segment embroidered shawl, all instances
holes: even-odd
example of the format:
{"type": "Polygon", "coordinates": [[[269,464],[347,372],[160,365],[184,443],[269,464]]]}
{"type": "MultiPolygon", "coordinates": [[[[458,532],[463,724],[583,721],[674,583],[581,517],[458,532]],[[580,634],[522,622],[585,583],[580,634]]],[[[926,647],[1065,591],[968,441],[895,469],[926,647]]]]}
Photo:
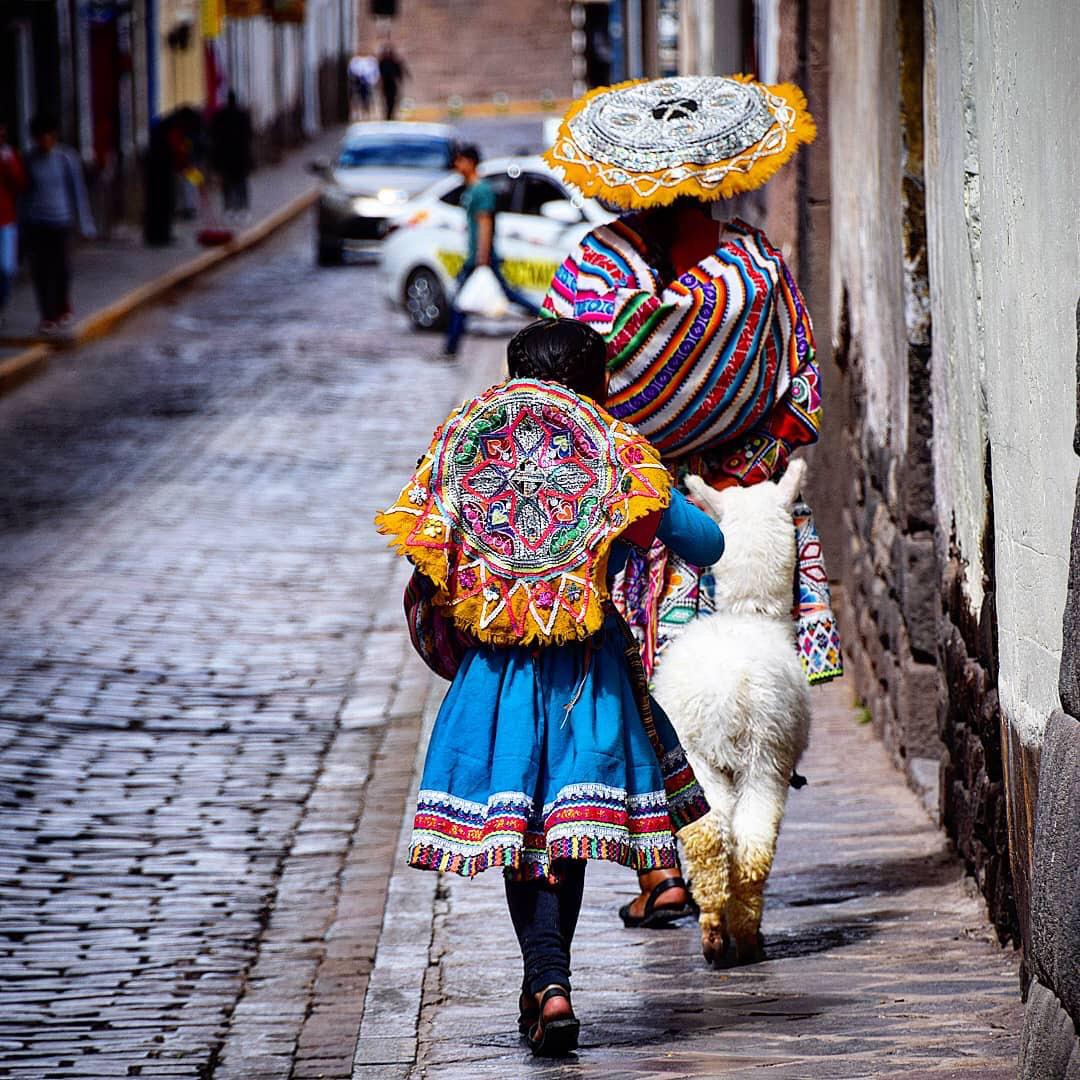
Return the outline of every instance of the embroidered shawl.
{"type": "Polygon", "coordinates": [[[804,301],[779,251],[771,246],[762,232],[738,220],[729,223],[718,250],[662,289],[657,272],[646,260],[646,242],[637,225],[637,214],[593,230],[557,271],[544,301],[543,314],[584,320],[607,340],[610,381],[606,406],[615,417],[635,426],[670,461],[697,452],[706,455],[711,480],[719,473],[747,486],[780,472],[793,448],[817,441],[821,409],[819,376],[814,360],[813,331],[804,301]]]}
{"type": "Polygon", "coordinates": [[[435,433],[427,452],[394,504],[376,517],[376,524],[436,587],[432,601],[460,627],[482,642],[501,645],[554,644],[584,638],[601,628],[607,593],[606,573],[611,544],[631,523],[668,505],[671,480],[655,449],[643,437],[592,402],[555,383],[518,378],[496,386],[460,406],[435,433]]]}

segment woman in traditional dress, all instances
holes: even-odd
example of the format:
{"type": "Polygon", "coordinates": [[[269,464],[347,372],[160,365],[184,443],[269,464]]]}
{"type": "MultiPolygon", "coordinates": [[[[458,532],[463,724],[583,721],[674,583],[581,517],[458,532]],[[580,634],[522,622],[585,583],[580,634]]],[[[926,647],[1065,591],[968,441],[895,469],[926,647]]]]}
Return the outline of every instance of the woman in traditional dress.
{"type": "MultiPolygon", "coordinates": [[[[543,306],[545,315],[582,319],[605,338],[610,379],[608,407],[614,417],[636,426],[656,446],[675,477],[692,470],[718,488],[779,478],[795,448],[815,442],[822,416],[812,325],[802,296],[783,257],[761,230],[724,214],[722,201],[760,186],[816,134],[803,94],[793,84],[767,86],[739,76],[674,78],[627,83],[590,92],[570,108],[546,159],[582,192],[628,214],[591,232],[556,272],[543,306]]],[[[712,609],[709,572],[657,546],[645,555],[632,555],[616,588],[616,601],[638,637],[649,676],[665,645],[693,618],[712,609]]],[[[795,507],[800,570],[794,599],[799,653],[811,683],[842,674],[842,659],[819,542],[808,506],[795,507]]],[[[687,893],[676,869],[640,874],[640,895],[619,912],[627,925],[658,925],[687,903],[687,893]]]]}
{"type": "Polygon", "coordinates": [[[671,487],[668,474],[650,443],[599,407],[606,394],[606,349],[601,337],[580,322],[534,322],[514,337],[508,349],[510,380],[467,402],[441,426],[400,498],[376,523],[417,566],[407,602],[415,644],[436,670],[454,679],[434,724],[422,780],[409,859],[414,867],[473,876],[491,867],[505,868],[507,903],[524,961],[519,1027],[537,1055],[562,1055],[577,1047],[579,1025],[570,1003],[570,948],[581,904],[586,860],[609,859],[639,871],[676,866],[675,832],[709,810],[670,723],[649,697],[637,643],[609,601],[609,579],[624,563],[630,544],[647,549],[655,539],[694,563],[711,564],[723,554],[723,534],[714,522],[671,487]]]}

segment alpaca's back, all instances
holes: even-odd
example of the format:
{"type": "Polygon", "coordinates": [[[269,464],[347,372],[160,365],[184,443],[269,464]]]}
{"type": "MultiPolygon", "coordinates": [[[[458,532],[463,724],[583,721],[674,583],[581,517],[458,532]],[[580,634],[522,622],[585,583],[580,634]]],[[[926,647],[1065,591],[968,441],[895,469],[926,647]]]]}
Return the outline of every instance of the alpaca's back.
{"type": "Polygon", "coordinates": [[[790,620],[783,623],[765,615],[720,613],[693,622],[665,651],[656,676],[656,693],[688,751],[709,766],[738,776],[768,765],[790,772],[807,745],[810,712],[808,686],[795,650],[790,620]]]}

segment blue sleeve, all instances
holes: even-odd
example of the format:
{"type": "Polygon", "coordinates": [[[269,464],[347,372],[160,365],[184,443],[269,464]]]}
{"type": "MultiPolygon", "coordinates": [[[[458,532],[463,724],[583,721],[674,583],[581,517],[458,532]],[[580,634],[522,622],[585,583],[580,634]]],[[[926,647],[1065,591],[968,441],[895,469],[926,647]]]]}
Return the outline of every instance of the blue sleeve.
{"type": "Polygon", "coordinates": [[[721,529],[711,517],[691,503],[678,490],[673,490],[670,504],[663,515],[656,535],[667,548],[693,565],[702,567],[712,565],[722,556],[724,549],[724,538],[721,529]]]}

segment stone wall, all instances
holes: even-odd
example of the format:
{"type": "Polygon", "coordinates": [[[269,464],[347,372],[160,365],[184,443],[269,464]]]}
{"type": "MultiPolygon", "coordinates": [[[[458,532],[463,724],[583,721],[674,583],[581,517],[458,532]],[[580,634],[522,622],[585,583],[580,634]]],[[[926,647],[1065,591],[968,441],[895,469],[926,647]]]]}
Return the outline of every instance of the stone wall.
{"type": "MultiPolygon", "coordinates": [[[[1074,416],[1071,394],[1062,392],[1071,382],[1075,274],[1080,235],[1073,206],[1080,148],[1055,134],[1071,125],[1068,102],[1080,89],[1080,75],[1071,67],[1057,68],[1080,35],[1080,9],[1073,3],[937,2],[927,3],[928,211],[935,333],[932,370],[939,555],[945,562],[943,656],[950,701],[946,717],[953,760],[945,817],[970,845],[969,854],[992,906],[1005,899],[1005,869],[996,849],[1007,834],[1019,933],[1024,943],[1024,986],[1038,971],[1036,896],[1044,856],[1079,831],[1075,820],[1045,813],[1080,776],[1067,753],[1055,759],[1073,775],[1050,777],[1040,764],[1048,719],[1059,709],[1058,686],[1076,463],[1068,452],[1074,416]],[[1006,796],[1007,814],[991,802],[1000,791],[1006,796]]],[[[1059,740],[1070,724],[1054,726],[1059,740]]]]}
{"type": "Polygon", "coordinates": [[[825,419],[841,439],[819,455],[828,466],[825,475],[840,482],[839,558],[829,555],[844,584],[839,604],[845,647],[856,686],[876,729],[933,815],[939,815],[941,773],[947,753],[939,735],[939,698],[942,694],[938,662],[939,574],[934,545],[934,505],[930,447],[933,430],[929,372],[930,338],[923,188],[922,49],[921,5],[909,0],[832,0],[829,118],[832,144],[832,257],[834,393],[844,404],[825,419]]]}
{"type": "MultiPolygon", "coordinates": [[[[490,101],[497,92],[516,100],[536,100],[547,91],[560,99],[572,95],[572,26],[569,0],[425,0],[398,0],[398,15],[390,25],[391,38],[409,68],[411,78],[405,83],[404,94],[420,103],[443,104],[452,94],[466,101],[490,101]]],[[[365,10],[361,31],[361,48],[376,50],[375,27],[365,10]]]]}
{"type": "Polygon", "coordinates": [[[1080,439],[1071,392],[1080,226],[1075,211],[1075,176],[1080,174],[1080,143],[1065,137],[1080,88],[1080,70],[1069,59],[1080,36],[1080,6],[1066,0],[831,0],[829,125],[831,134],[831,325],[839,402],[826,421],[842,428],[842,446],[819,452],[841,491],[841,615],[852,672],[875,726],[950,834],[982,891],[1002,939],[1023,942],[1023,990],[1029,997],[1021,1074],[1041,1080],[1080,1066],[1080,737],[1080,545],[1080,508],[1073,501],[1080,439]]]}

